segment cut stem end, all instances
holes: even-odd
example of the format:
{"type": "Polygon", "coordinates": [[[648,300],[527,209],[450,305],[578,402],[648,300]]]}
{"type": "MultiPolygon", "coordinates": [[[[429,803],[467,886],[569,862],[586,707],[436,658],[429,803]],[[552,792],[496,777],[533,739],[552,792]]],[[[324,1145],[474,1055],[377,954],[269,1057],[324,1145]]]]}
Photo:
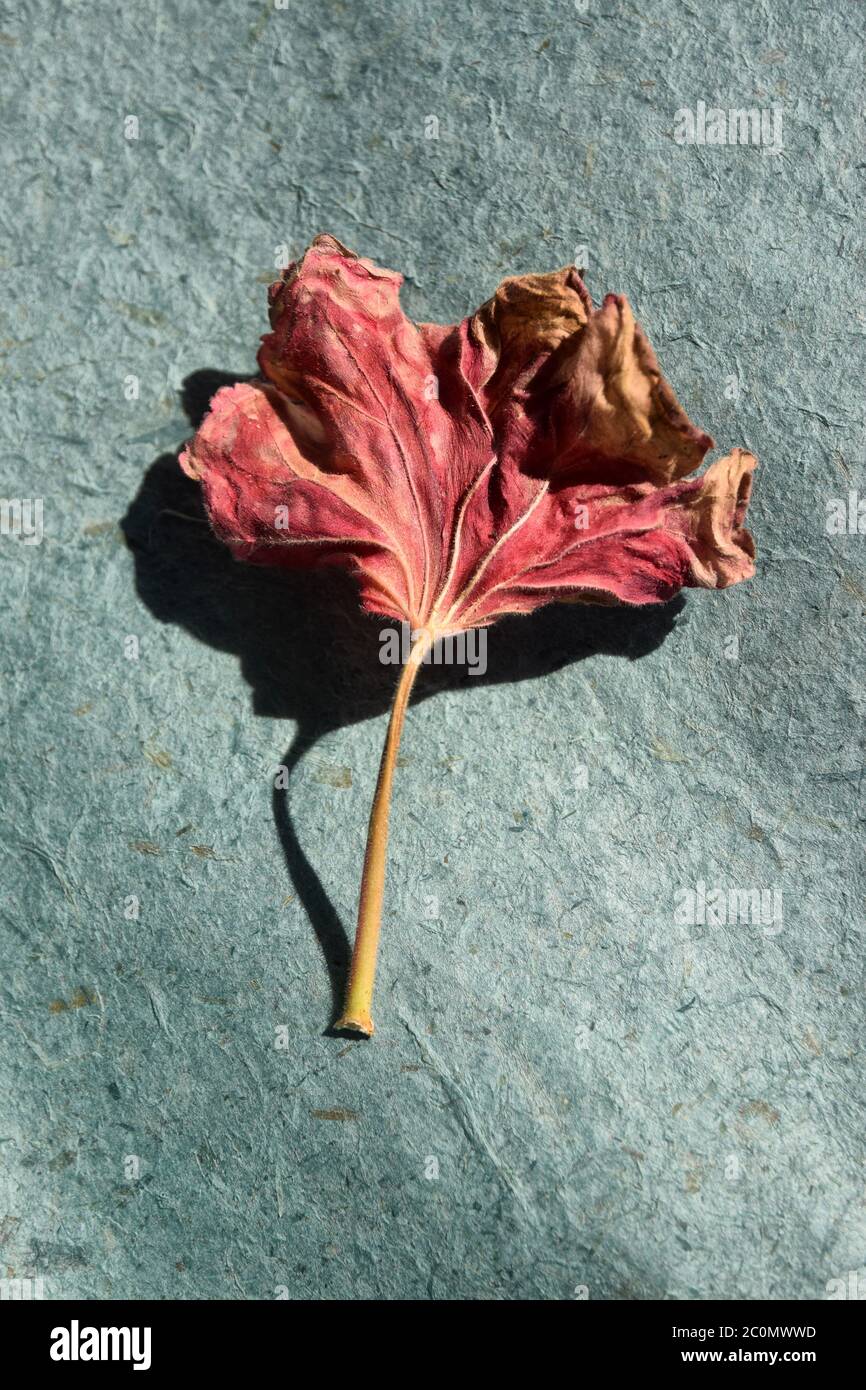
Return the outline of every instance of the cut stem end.
{"type": "Polygon", "coordinates": [[[369,1014],[350,1014],[344,1013],[334,1025],[335,1031],[350,1031],[366,1038],[371,1037],[375,1031],[373,1021],[369,1014]]]}

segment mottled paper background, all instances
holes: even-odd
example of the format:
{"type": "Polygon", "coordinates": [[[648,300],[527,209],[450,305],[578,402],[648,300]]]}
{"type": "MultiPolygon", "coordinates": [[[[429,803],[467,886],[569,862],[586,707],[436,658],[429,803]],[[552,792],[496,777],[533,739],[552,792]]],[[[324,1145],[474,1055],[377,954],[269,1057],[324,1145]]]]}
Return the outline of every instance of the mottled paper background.
{"type": "Polygon", "coordinates": [[[487,1299],[817,1298],[866,1260],[864,1205],[862,746],[866,534],[826,534],[827,501],[866,495],[863,426],[863,4],[716,3],[418,3],[25,3],[2,18],[3,498],[44,498],[44,543],[1,536],[4,797],[0,1259],[7,1275],[43,1277],[47,1297],[487,1299]],[[322,229],[406,275],[404,306],[414,317],[448,321],[481,303],[503,275],[587,259],[591,293],[628,293],[690,415],[726,448],[743,444],[761,458],[751,517],[760,559],[754,582],[651,615],[554,610],[490,634],[488,677],[426,682],[408,721],[396,797],[375,1040],[369,1046],[326,1035],[353,917],[390,674],[377,665],[377,624],[358,615],[345,585],[243,572],[216,547],[172,458],[220,377],[251,373],[275,261],[322,229]],[[782,107],[782,149],[677,145],[674,113],[698,105],[782,107]],[[677,893],[695,884],[781,893],[782,926],[677,924],[677,893]],[[273,770],[289,759],[290,795],[273,794],[273,770]]]}

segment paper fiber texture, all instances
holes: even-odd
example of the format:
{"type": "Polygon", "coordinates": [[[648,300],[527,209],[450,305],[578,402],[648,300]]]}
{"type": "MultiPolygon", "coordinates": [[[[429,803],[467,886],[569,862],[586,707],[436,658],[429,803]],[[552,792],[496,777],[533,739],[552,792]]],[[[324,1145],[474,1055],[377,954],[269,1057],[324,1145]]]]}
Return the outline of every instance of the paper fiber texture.
{"type": "Polygon", "coordinates": [[[0,25],[6,99],[0,580],[3,598],[3,833],[0,1259],[6,1278],[42,1278],[45,1298],[820,1299],[863,1263],[862,846],[864,554],[862,237],[857,218],[862,46],[858,9],[838,0],[809,15],[784,7],[537,3],[519,5],[372,3],[299,6],[171,4],[14,6],[0,25]],[[407,274],[402,303],[413,318],[451,322],[482,301],[505,275],[581,264],[591,294],[627,293],[688,415],[725,450],[739,443],[761,459],[748,522],[759,547],[756,578],[724,594],[696,593],[654,614],[556,608],[490,631],[484,675],[430,669],[410,709],[396,789],[374,1041],[328,1037],[353,927],[364,838],[395,670],[378,662],[379,632],[344,582],[245,570],[212,539],[175,457],[217,385],[252,373],[270,280],[320,230],[407,274]]]}

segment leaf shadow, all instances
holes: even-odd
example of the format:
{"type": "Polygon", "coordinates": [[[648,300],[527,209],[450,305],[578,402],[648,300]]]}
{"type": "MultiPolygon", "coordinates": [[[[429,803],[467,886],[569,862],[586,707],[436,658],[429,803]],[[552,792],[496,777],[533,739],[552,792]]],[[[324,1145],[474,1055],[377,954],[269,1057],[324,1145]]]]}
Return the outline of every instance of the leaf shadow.
{"type": "MultiPolygon", "coordinates": [[[[332,997],[331,1032],[341,1006],[351,953],[350,937],[298,837],[290,792],[293,771],[321,737],[341,728],[388,712],[395,683],[394,669],[379,662],[379,632],[394,622],[363,613],[353,580],[333,569],[296,573],[237,563],[209,529],[199,487],[179,470],[176,453],[164,453],[150,465],[120,525],[134,559],[137,594],[158,621],[180,626],[206,645],[235,654],[252,695],[252,712],[261,717],[295,721],[295,733],[282,761],[288,770],[288,789],[273,788],[273,818],[292,883],[314,929],[328,972],[332,997]]],[[[680,595],[670,603],[650,609],[552,604],[531,616],[502,619],[487,649],[487,671],[473,676],[466,667],[440,665],[426,668],[413,693],[413,705],[444,691],[515,682],[545,676],[600,652],[635,660],[656,649],[672,631],[685,603],[680,595]]],[[[192,429],[197,428],[216,389],[245,378],[206,369],[192,373],[183,383],[182,402],[192,429]]],[[[371,799],[376,770],[370,769],[371,799]]]]}

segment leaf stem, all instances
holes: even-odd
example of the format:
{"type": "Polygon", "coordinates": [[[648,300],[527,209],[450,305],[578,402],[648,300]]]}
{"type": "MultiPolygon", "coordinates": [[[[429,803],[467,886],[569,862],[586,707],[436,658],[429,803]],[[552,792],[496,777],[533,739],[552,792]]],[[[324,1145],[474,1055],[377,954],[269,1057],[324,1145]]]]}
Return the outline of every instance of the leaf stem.
{"type": "Polygon", "coordinates": [[[432,644],[432,635],[423,629],[413,645],[395,692],[370,818],[360,892],[358,919],[351,966],[343,1011],[334,1027],[338,1030],[350,1030],[368,1037],[374,1033],[371,1009],[376,970],[385,880],[390,806],[394,771],[409,697],[422,660],[432,644]]]}

